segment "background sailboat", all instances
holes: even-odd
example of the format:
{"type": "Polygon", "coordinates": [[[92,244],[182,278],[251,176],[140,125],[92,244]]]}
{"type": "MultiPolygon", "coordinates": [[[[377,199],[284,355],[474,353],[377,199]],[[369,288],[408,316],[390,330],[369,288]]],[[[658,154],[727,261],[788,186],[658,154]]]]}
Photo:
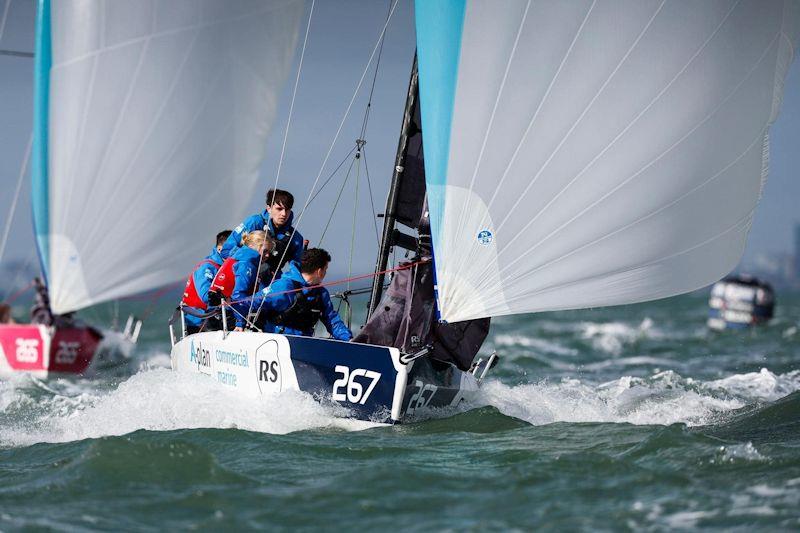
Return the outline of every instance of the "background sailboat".
{"type": "MultiPolygon", "coordinates": [[[[253,190],[277,104],[277,95],[290,65],[303,4],[297,0],[264,4],[245,2],[150,3],[54,2],[38,2],[31,193],[38,251],[54,314],[62,314],[171,283],[185,275],[186,267],[205,254],[219,228],[220,218],[207,216],[213,211],[232,224],[239,219],[253,190]]],[[[11,363],[19,339],[11,332],[4,340],[6,357],[11,363]]],[[[37,365],[47,371],[47,351],[38,354],[37,365]]]]}

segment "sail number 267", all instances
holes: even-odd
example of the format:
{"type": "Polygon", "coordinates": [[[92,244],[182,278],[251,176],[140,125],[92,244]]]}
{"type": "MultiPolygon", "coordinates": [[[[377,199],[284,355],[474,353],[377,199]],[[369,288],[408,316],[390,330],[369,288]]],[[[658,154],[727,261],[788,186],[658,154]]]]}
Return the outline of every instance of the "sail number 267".
{"type": "Polygon", "coordinates": [[[348,366],[338,365],[335,368],[336,374],[342,376],[334,381],[332,393],[332,399],[335,401],[346,401],[353,403],[365,404],[372,391],[380,379],[381,374],[377,372],[360,368],[351,370],[348,366]],[[365,378],[359,381],[358,378],[365,378]],[[368,384],[366,380],[370,380],[368,384]]]}

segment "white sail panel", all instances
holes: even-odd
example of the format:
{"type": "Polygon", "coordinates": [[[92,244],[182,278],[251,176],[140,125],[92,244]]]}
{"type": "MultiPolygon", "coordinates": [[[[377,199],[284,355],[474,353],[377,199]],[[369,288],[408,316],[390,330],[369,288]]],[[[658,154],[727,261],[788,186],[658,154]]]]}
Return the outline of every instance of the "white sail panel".
{"type": "Polygon", "coordinates": [[[52,64],[50,73],[45,217],[38,217],[37,233],[46,235],[43,257],[54,313],[62,313],[156,287],[186,276],[187,268],[208,252],[217,231],[240,220],[253,192],[267,137],[275,115],[278,95],[291,64],[304,7],[301,0],[250,1],[246,0],[159,0],[128,2],[74,0],[51,3],[52,64]]]}
{"type": "Polygon", "coordinates": [[[679,294],[705,286],[732,270],[740,259],[767,171],[769,126],[777,116],[786,73],[798,43],[800,8],[796,0],[746,0],[672,1],[614,0],[547,2],[470,0],[436,3],[416,2],[421,108],[441,319],[453,322],[487,316],[632,303],[679,294]]]}

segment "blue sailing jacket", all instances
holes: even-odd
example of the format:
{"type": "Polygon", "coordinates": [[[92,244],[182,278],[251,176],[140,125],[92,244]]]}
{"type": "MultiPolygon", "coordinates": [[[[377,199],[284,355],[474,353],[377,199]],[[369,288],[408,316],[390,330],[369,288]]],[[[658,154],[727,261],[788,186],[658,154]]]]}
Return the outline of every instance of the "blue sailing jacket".
{"type": "MultiPolygon", "coordinates": [[[[214,246],[211,252],[197,267],[191,275],[196,295],[201,300],[207,305],[208,303],[208,293],[212,282],[219,268],[222,264],[224,260],[214,246]]],[[[185,318],[187,323],[197,327],[201,326],[203,319],[187,314],[186,313],[185,318]]]]}
{"type": "Polygon", "coordinates": [[[279,258],[284,257],[284,265],[291,261],[300,262],[302,256],[304,239],[300,233],[295,231],[292,225],[293,219],[293,212],[289,216],[287,222],[281,228],[276,228],[266,209],[261,213],[252,215],[234,229],[222,247],[221,254],[223,258],[229,257],[240,245],[243,233],[258,230],[264,230],[265,225],[269,234],[278,242],[272,257],[267,261],[275,275],[275,279],[281,278],[282,270],[278,264],[279,258]],[[288,246],[285,255],[284,251],[288,246]]]}
{"type": "MultiPolygon", "coordinates": [[[[288,271],[280,279],[275,281],[267,291],[262,291],[259,300],[254,303],[254,308],[258,307],[263,299],[261,315],[267,317],[263,331],[269,333],[279,333],[295,335],[312,336],[314,332],[313,327],[309,329],[301,329],[293,327],[289,324],[278,325],[270,322],[270,315],[285,312],[291,307],[300,292],[283,292],[309,287],[299,270],[299,262],[290,262],[288,271]]],[[[323,306],[320,318],[329,333],[337,340],[349,341],[354,336],[335,310],[331,301],[329,292],[323,286],[311,289],[304,289],[301,293],[318,297],[323,306]]]]}
{"type": "MultiPolygon", "coordinates": [[[[258,290],[263,290],[263,286],[258,279],[258,270],[260,254],[256,251],[246,246],[242,246],[237,249],[230,258],[236,261],[233,267],[235,279],[235,283],[231,297],[231,302],[238,302],[231,305],[236,310],[235,319],[237,327],[244,327],[246,323],[245,319],[251,307],[250,300],[253,295],[254,286],[258,283],[258,290]]],[[[257,309],[258,302],[253,303],[253,310],[257,309]]]]}

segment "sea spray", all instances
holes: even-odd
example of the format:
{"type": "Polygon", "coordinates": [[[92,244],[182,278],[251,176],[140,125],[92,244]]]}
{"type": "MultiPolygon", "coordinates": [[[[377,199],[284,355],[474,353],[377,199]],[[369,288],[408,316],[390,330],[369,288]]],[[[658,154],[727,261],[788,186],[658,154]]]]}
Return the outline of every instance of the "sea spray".
{"type": "Polygon", "coordinates": [[[5,446],[29,445],[38,442],[65,442],[114,435],[122,435],[139,430],[163,431],[191,428],[237,428],[273,434],[283,434],[296,431],[321,428],[362,429],[374,425],[346,418],[347,410],[337,405],[322,404],[306,393],[289,392],[257,399],[247,398],[221,388],[206,376],[178,373],[163,368],[138,373],[108,392],[85,392],[74,397],[48,393],[43,397],[23,387],[13,391],[20,410],[24,405],[37,406],[26,413],[19,413],[17,423],[0,429],[0,443],[5,446]]]}

